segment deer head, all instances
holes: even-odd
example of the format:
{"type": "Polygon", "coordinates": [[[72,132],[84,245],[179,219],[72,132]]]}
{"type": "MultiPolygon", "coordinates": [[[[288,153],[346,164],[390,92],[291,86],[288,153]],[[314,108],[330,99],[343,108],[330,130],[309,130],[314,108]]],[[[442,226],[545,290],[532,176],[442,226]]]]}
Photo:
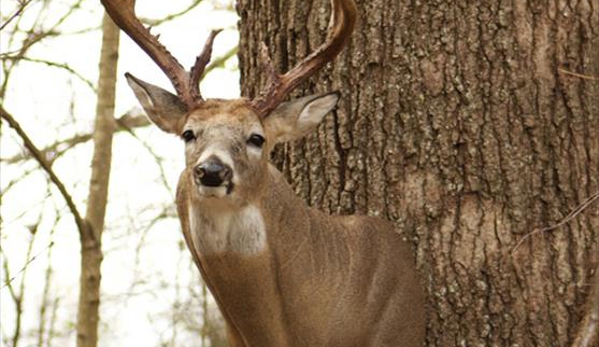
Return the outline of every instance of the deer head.
{"type": "Polygon", "coordinates": [[[262,68],[267,78],[266,86],[256,99],[241,98],[236,100],[203,100],[199,87],[199,81],[210,58],[214,40],[219,31],[213,31],[192,68],[187,72],[160,42],[136,18],[133,0],[102,0],[106,10],[118,26],[126,33],[148,54],[170,79],[177,95],[139,79],[127,73],[127,81],[151,120],[162,130],[179,136],[185,141],[186,167],[192,174],[200,199],[223,199],[234,204],[243,204],[260,191],[262,179],[266,174],[269,152],[276,143],[293,140],[313,130],[327,113],[335,107],[339,99],[339,94],[335,92],[322,95],[307,96],[293,101],[283,102],[291,91],[330,61],[339,53],[354,28],[356,10],[353,1],[333,0],[331,22],[327,40],[311,54],[284,75],[277,73],[268,55],[266,46],[262,43],[261,50],[262,68]]]}

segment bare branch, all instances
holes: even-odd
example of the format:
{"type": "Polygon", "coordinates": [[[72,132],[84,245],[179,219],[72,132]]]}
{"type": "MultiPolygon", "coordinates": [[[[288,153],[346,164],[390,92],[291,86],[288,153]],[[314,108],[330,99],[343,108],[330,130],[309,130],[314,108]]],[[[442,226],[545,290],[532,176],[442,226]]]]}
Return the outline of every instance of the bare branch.
{"type": "Polygon", "coordinates": [[[201,80],[212,71],[218,68],[222,68],[226,62],[237,54],[238,52],[239,47],[235,46],[221,56],[217,58],[212,60],[212,62],[208,65],[204,71],[202,78],[199,80],[201,80]]]}
{"type": "MultiPolygon", "coordinates": [[[[9,79],[12,71],[17,64],[19,60],[23,58],[31,47],[35,44],[48,37],[60,35],[57,28],[74,12],[81,7],[82,0],[78,0],[76,3],[69,7],[69,9],[55,22],[51,25],[45,27],[49,29],[39,30],[35,28],[41,27],[40,20],[41,22],[42,17],[40,12],[29,30],[26,31],[27,37],[22,43],[20,48],[9,55],[15,55],[13,64],[7,64],[8,61],[3,53],[0,57],[2,57],[4,79],[0,87],[0,98],[4,98],[6,92],[9,79]]],[[[9,40],[8,47],[12,47],[14,36],[16,35],[12,35],[9,40]]],[[[18,27],[18,21],[24,17],[18,16],[16,27],[18,27]]],[[[45,9],[49,2],[44,2],[44,7],[45,9]]]]}
{"type": "Polygon", "coordinates": [[[26,57],[5,56],[4,59],[9,60],[18,60],[27,62],[43,64],[52,67],[58,68],[66,71],[70,73],[76,77],[89,87],[96,93],[96,88],[94,84],[68,65],[69,64],[63,63],[59,63],[45,60],[26,57]]]}
{"type": "MultiPolygon", "coordinates": [[[[37,332],[38,336],[37,347],[43,347],[44,338],[47,319],[47,310],[49,307],[49,298],[51,285],[52,275],[54,271],[52,264],[52,252],[53,248],[51,246],[47,253],[47,263],[45,271],[44,280],[44,288],[42,294],[41,302],[39,310],[39,319],[38,330],[37,332]]],[[[50,229],[50,239],[53,240],[57,224],[60,217],[56,214],[53,225],[50,229]]]]}
{"type": "Polygon", "coordinates": [[[599,81],[599,77],[589,76],[582,74],[570,71],[561,68],[557,68],[558,72],[575,77],[587,80],[595,81],[599,81]]]}
{"type": "Polygon", "coordinates": [[[50,319],[48,334],[48,338],[46,342],[46,347],[54,346],[53,345],[52,341],[56,334],[55,327],[57,319],[57,313],[59,305],[60,300],[59,298],[55,298],[52,304],[52,311],[50,319]]]}
{"type": "Polygon", "coordinates": [[[173,20],[186,14],[192,10],[200,4],[204,0],[194,0],[189,6],[182,10],[178,12],[171,14],[159,19],[140,18],[140,21],[145,24],[151,26],[157,26],[166,22],[173,20]]]}
{"type": "Polygon", "coordinates": [[[2,25],[0,25],[0,31],[2,30],[16,18],[22,14],[22,13],[25,9],[33,0],[27,0],[25,1],[20,3],[19,8],[17,8],[13,14],[7,19],[6,19],[2,25]]]}
{"type": "Polygon", "coordinates": [[[33,167],[27,169],[22,172],[20,176],[12,180],[8,181],[6,185],[4,187],[0,192],[0,201],[3,199],[4,195],[8,192],[15,186],[19,183],[23,181],[30,175],[35,171],[37,171],[37,167],[33,167]]]}
{"type": "MultiPolygon", "coordinates": [[[[58,158],[66,151],[76,146],[87,142],[92,139],[92,133],[86,134],[79,134],[57,142],[40,150],[44,157],[52,161],[58,158]]],[[[119,117],[116,121],[117,128],[115,130],[116,132],[125,131],[132,133],[133,129],[144,127],[151,124],[146,115],[132,110],[119,117]]],[[[224,64],[238,53],[239,46],[236,46],[215,59],[205,68],[202,79],[215,69],[222,68],[224,64]]],[[[30,159],[31,155],[24,153],[13,156],[9,158],[3,159],[6,163],[13,164],[25,160],[30,159]]],[[[45,61],[34,61],[41,63],[48,63],[45,61]]]]}
{"type": "MultiPolygon", "coordinates": [[[[86,134],[78,134],[66,139],[57,142],[40,150],[41,155],[51,162],[55,160],[68,150],[80,144],[82,144],[92,139],[93,134],[88,133],[86,134]]],[[[117,127],[114,131],[125,131],[132,132],[133,129],[147,126],[151,124],[146,116],[140,113],[130,111],[116,120],[117,127]]],[[[31,155],[26,153],[22,153],[2,160],[9,164],[13,164],[25,160],[30,159],[31,155]]]]}
{"type": "Polygon", "coordinates": [[[25,146],[31,153],[40,165],[49,176],[51,180],[56,186],[65,200],[75,220],[80,236],[84,237],[88,237],[89,228],[87,228],[87,224],[79,212],[71,196],[64,185],[55,173],[52,168],[38,148],[36,147],[17,121],[0,105],[0,115],[17,133],[19,137],[23,140],[25,146]]]}
{"type": "Polygon", "coordinates": [[[586,199],[583,203],[579,205],[575,208],[565,217],[561,221],[555,225],[548,227],[542,228],[538,228],[527,234],[520,240],[512,250],[512,255],[523,242],[530,237],[536,234],[554,230],[566,224],[575,218],[579,214],[583,211],[596,200],[599,198],[599,192],[598,192],[586,199]]]}
{"type": "MultiPolygon", "coordinates": [[[[165,173],[163,165],[159,164],[163,161],[160,157],[152,148],[148,143],[144,141],[133,132],[130,132],[130,135],[140,142],[140,143],[148,152],[150,154],[154,157],[158,168],[160,172],[161,181],[162,181],[164,185],[167,189],[170,192],[174,191],[173,187],[168,183],[168,181],[166,173],[165,173]]],[[[171,197],[174,199],[174,196],[171,197]]]]}
{"type": "Polygon", "coordinates": [[[0,247],[0,252],[4,258],[3,267],[7,280],[3,288],[8,287],[10,293],[15,305],[15,328],[13,332],[12,343],[12,347],[16,347],[19,345],[21,334],[21,327],[23,320],[23,308],[25,288],[25,279],[28,266],[39,254],[32,257],[31,256],[36,233],[39,220],[38,223],[34,226],[30,228],[30,236],[25,257],[26,263],[22,269],[17,274],[11,278],[8,263],[8,259],[3,250],[0,247]],[[18,291],[13,287],[12,283],[21,273],[22,275],[18,291]]]}
{"type": "MultiPolygon", "coordinates": [[[[30,257],[30,252],[27,253],[27,260],[23,267],[12,277],[9,276],[8,267],[4,271],[7,278],[2,288],[8,288],[14,300],[16,292],[13,292],[13,288],[11,286],[12,282],[18,278],[22,273],[24,273],[29,265],[30,264],[37,259],[37,257],[44,253],[47,250],[54,246],[54,242],[50,242],[47,246],[32,257],[30,257]]],[[[3,255],[6,260],[6,257],[2,251],[0,251],[3,255]]],[[[3,262],[6,263],[6,261],[3,262]]]]}

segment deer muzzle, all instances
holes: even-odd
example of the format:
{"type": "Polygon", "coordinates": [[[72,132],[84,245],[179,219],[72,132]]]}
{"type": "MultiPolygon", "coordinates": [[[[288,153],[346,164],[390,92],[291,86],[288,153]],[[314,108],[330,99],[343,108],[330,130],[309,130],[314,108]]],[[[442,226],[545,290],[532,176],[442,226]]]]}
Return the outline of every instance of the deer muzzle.
{"type": "Polygon", "coordinates": [[[195,183],[200,186],[209,187],[213,188],[231,184],[232,173],[232,169],[217,158],[217,157],[213,156],[196,166],[193,171],[194,179],[195,183]]]}

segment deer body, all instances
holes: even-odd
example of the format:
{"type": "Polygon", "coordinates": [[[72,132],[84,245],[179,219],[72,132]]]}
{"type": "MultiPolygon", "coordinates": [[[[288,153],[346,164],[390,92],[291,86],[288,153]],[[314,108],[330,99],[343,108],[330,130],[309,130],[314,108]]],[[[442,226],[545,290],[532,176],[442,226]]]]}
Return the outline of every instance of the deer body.
{"type": "Polygon", "coordinates": [[[204,100],[199,91],[199,80],[208,61],[216,31],[211,36],[195,64],[188,73],[134,16],[134,0],[101,0],[114,22],[146,51],[171,80],[177,95],[126,74],[128,82],[150,119],[163,131],[181,136],[185,143],[186,167],[181,175],[177,191],[177,209],[186,243],[201,274],[214,296],[225,318],[232,347],[419,347],[423,345],[425,324],[424,293],[418,279],[410,247],[402,241],[389,222],[365,216],[330,216],[309,207],[297,197],[283,177],[268,161],[274,144],[295,140],[314,130],[324,117],[335,108],[340,96],[335,92],[283,102],[288,93],[338,54],[352,31],[357,11],[353,0],[331,0],[332,19],[327,40],[303,61],[284,75],[277,74],[264,48],[261,56],[269,87],[256,99],[204,100]]]}
{"type": "Polygon", "coordinates": [[[223,247],[216,253],[211,245],[202,245],[201,239],[211,239],[205,234],[215,232],[213,224],[192,223],[193,214],[211,214],[210,208],[193,205],[193,200],[188,194],[192,179],[189,172],[182,173],[177,196],[178,211],[189,248],[194,253],[203,276],[216,299],[229,327],[233,346],[348,346],[421,346],[424,329],[424,310],[414,310],[413,306],[424,307],[423,292],[413,267],[411,251],[389,224],[379,219],[360,216],[333,217],[307,207],[304,202],[297,198],[280,173],[271,165],[267,182],[269,189],[248,208],[256,212],[263,221],[257,224],[252,215],[246,225],[235,225],[240,229],[228,231],[223,247]],[[263,232],[266,239],[254,236],[263,232]]]}

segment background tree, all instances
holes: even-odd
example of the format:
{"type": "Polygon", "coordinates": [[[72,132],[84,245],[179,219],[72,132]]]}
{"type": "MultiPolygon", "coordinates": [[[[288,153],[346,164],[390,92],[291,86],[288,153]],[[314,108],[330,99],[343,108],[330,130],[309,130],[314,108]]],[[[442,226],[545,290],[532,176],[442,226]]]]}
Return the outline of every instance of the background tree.
{"type": "Polygon", "coordinates": [[[99,67],[98,94],[96,109],[96,116],[93,135],[94,149],[91,165],[91,173],[85,221],[86,229],[80,233],[81,249],[81,264],[77,323],[77,347],[94,347],[98,345],[99,307],[101,300],[100,296],[102,252],[102,236],[104,229],[104,222],[108,200],[108,190],[112,160],[112,144],[115,125],[114,112],[116,99],[115,95],[120,31],[107,14],[104,14],[102,22],[102,44],[99,67]]]}
{"type": "MultiPolygon", "coordinates": [[[[183,162],[172,153],[180,153],[178,138],[166,138],[156,141],[156,134],[144,115],[134,107],[137,102],[125,83],[116,79],[124,73],[115,69],[118,55],[126,69],[147,76],[157,69],[135,45],[124,39],[118,53],[118,32],[106,20],[101,27],[103,11],[99,1],[72,0],[58,3],[45,0],[3,3],[0,27],[2,78],[0,82],[1,143],[0,170],[1,194],[1,297],[2,345],[9,347],[28,345],[47,346],[101,345],[187,346],[191,340],[194,346],[217,346],[222,328],[214,302],[205,291],[182,241],[173,207],[174,184],[183,162]],[[106,39],[100,60],[102,30],[106,39]],[[107,185],[108,173],[116,183],[107,185]],[[192,312],[184,311],[184,307],[195,307],[192,312]],[[115,151],[110,154],[113,138],[115,151]],[[112,118],[115,108],[119,118],[112,118]]],[[[190,23],[205,25],[213,18],[221,28],[224,22],[235,23],[229,2],[190,0],[175,6],[142,1],[139,5],[144,21],[167,42],[179,39],[190,23]]],[[[206,83],[214,89],[223,89],[209,80],[233,74],[236,64],[230,60],[236,48],[235,32],[229,28],[222,34],[225,42],[217,52],[206,83]]],[[[201,27],[196,33],[201,36],[209,28],[201,27]]],[[[236,91],[228,83],[227,92],[236,91]]]]}
{"type": "MultiPolygon", "coordinates": [[[[599,50],[599,9],[589,0],[576,2],[500,1],[461,2],[389,0],[357,0],[361,18],[349,47],[327,68],[295,95],[340,89],[343,96],[338,108],[310,138],[277,149],[274,159],[293,184],[297,193],[312,205],[331,212],[380,215],[393,221],[415,248],[418,264],[425,278],[429,307],[428,346],[567,346],[574,340],[597,261],[599,222],[599,50]],[[560,224],[552,231],[541,229],[560,224]]],[[[251,96],[258,92],[264,77],[257,60],[260,41],[265,41],[280,72],[291,68],[323,40],[328,20],[327,0],[252,1],[239,0],[242,95],[251,96]]]]}

